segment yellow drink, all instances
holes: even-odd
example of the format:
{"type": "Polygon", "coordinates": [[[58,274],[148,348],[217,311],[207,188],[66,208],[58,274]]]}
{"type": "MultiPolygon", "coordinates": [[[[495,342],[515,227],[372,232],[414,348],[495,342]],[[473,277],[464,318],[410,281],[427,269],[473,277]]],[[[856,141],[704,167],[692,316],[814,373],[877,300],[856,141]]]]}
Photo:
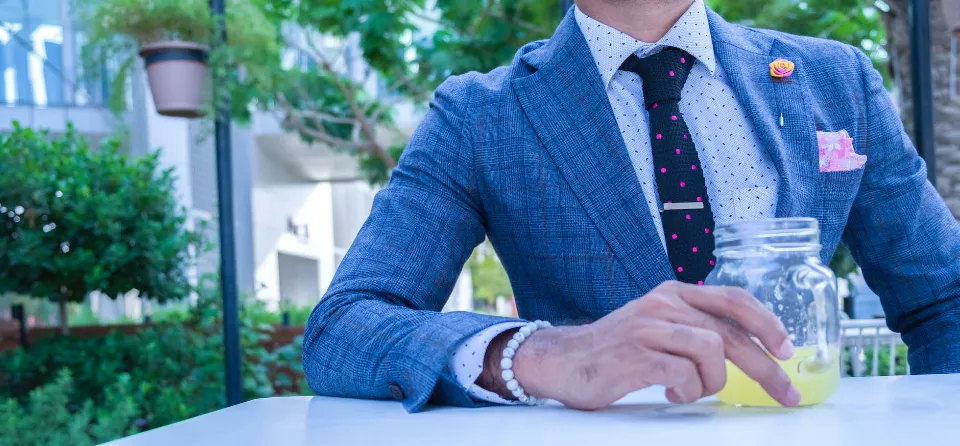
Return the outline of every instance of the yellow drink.
{"type": "MultiPolygon", "coordinates": [[[[816,346],[796,348],[794,356],[788,361],[776,361],[783,367],[790,379],[801,395],[800,405],[805,406],[818,404],[826,400],[835,392],[840,380],[839,357],[839,349],[831,349],[829,356],[830,362],[828,366],[809,365],[815,360],[817,350],[816,346]]],[[[780,407],[779,403],[769,396],[761,386],[728,360],[726,364],[727,376],[727,382],[725,386],[716,396],[726,404],[762,407],[780,407]]]]}

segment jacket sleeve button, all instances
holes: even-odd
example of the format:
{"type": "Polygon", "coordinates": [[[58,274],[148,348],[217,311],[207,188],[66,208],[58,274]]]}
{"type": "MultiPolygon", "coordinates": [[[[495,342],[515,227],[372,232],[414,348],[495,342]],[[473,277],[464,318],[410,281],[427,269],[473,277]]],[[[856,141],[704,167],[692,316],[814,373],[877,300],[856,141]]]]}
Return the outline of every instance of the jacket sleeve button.
{"type": "Polygon", "coordinates": [[[397,400],[402,400],[405,398],[405,394],[402,389],[399,385],[395,383],[391,383],[389,386],[389,392],[391,397],[397,400]]]}

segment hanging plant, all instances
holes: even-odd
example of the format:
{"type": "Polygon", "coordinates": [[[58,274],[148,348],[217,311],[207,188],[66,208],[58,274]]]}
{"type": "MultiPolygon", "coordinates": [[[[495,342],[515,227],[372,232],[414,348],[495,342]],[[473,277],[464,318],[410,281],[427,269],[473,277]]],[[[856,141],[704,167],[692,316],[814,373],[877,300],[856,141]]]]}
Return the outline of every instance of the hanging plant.
{"type": "Polygon", "coordinates": [[[214,22],[207,0],[75,0],[75,8],[81,16],[80,24],[88,30],[89,39],[82,48],[85,72],[95,72],[107,60],[120,60],[117,71],[113,76],[108,101],[111,109],[117,112],[125,110],[130,70],[140,55],[145,63],[149,84],[157,112],[161,115],[194,118],[209,114],[215,105],[225,105],[220,101],[227,101],[231,108],[244,110],[248,104],[234,103],[250,95],[232,94],[250,86],[244,85],[260,78],[256,70],[266,70],[279,63],[280,43],[279,30],[264,14],[264,9],[254,0],[228,0],[226,7],[227,43],[214,45],[214,22]],[[217,87],[222,94],[218,99],[210,96],[211,68],[225,82],[217,87]],[[246,72],[243,80],[235,73],[246,72]]]}

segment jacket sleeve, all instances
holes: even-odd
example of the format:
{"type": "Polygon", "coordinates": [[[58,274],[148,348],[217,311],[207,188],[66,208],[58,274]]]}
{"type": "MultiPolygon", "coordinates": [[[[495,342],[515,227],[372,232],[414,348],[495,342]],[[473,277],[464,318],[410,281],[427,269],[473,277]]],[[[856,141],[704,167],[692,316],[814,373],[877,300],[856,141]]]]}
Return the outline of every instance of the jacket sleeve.
{"type": "Polygon", "coordinates": [[[901,333],[908,348],[912,373],[960,373],[960,226],[928,180],[925,164],[909,139],[879,75],[864,54],[857,51],[863,76],[865,99],[867,150],[867,163],[859,194],[856,198],[844,236],[844,241],[863,270],[868,284],[881,298],[890,329],[901,333]]]}
{"type": "Polygon", "coordinates": [[[343,260],[330,287],[309,318],[304,336],[303,359],[304,371],[311,389],[319,395],[377,399],[401,399],[406,410],[418,412],[427,402],[468,407],[476,405],[450,371],[447,363],[462,342],[485,328],[510,319],[463,312],[439,313],[451,292],[467,258],[484,237],[481,205],[478,195],[467,119],[468,79],[459,77],[450,79],[438,89],[429,111],[409,142],[387,187],[376,196],[371,213],[343,260]]]}

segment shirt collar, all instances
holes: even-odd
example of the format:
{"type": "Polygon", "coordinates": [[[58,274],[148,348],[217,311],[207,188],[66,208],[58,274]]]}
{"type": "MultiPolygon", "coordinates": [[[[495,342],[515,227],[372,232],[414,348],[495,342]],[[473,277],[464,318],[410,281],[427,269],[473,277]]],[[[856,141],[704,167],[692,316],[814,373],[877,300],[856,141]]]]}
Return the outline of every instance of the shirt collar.
{"type": "Polygon", "coordinates": [[[587,42],[596,63],[606,88],[622,63],[632,52],[642,57],[655,53],[665,47],[675,47],[688,52],[707,68],[712,75],[717,68],[709,24],[703,0],[695,0],[685,13],[681,16],[669,31],[656,43],[643,42],[590,17],[575,6],[575,17],[578,25],[587,42]]]}

